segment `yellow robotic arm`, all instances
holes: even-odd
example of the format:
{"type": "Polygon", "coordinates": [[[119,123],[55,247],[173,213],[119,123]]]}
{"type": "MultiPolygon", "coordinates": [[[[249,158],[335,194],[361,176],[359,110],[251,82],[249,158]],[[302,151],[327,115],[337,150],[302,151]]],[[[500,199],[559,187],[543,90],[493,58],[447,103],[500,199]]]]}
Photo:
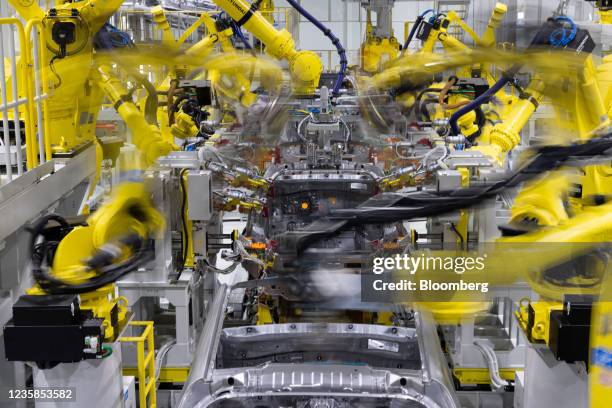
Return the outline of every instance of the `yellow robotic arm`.
{"type": "Polygon", "coordinates": [[[384,2],[361,1],[361,6],[367,11],[366,30],[366,37],[361,46],[360,52],[361,56],[361,66],[364,72],[375,73],[381,70],[386,62],[396,59],[400,51],[401,47],[393,32],[391,10],[394,4],[394,0],[388,0],[384,2]],[[376,17],[376,22],[373,24],[372,17],[373,12],[376,17]]]}
{"type": "Polygon", "coordinates": [[[467,25],[455,11],[449,11],[446,17],[438,20],[434,23],[429,35],[425,41],[422,48],[419,52],[425,53],[430,52],[434,52],[434,48],[437,41],[441,43],[446,50],[458,50],[469,49],[466,45],[459,40],[448,33],[448,29],[451,24],[456,24],[471,37],[476,45],[487,48],[496,46],[496,41],[495,30],[499,27],[507,11],[507,5],[497,2],[490,18],[486,30],[480,38],[473,29],[467,25]]]}
{"type": "MultiPolygon", "coordinates": [[[[91,311],[95,317],[104,319],[104,337],[106,341],[114,341],[119,331],[116,320],[121,324],[125,317],[127,302],[118,295],[113,281],[147,263],[147,242],[164,227],[164,219],[154,207],[145,184],[139,181],[131,181],[114,187],[113,196],[87,219],[87,225],[73,227],[61,240],[54,255],[52,265],[45,267],[39,264],[36,273],[37,286],[28,290],[28,294],[80,293],[81,308],[91,311]]],[[[144,164],[148,165],[176,148],[172,144],[162,139],[159,128],[147,122],[142,112],[136,107],[123,83],[115,76],[111,65],[101,64],[97,71],[99,86],[110,100],[131,131],[133,142],[141,152],[144,164]]]]}
{"type": "MultiPolygon", "coordinates": [[[[571,207],[575,213],[598,204],[597,199],[608,200],[612,194],[612,170],[609,164],[585,166],[579,177],[573,177],[566,173],[558,173],[532,183],[522,190],[517,197],[512,209],[512,222],[519,222],[526,219],[536,221],[538,225],[548,226],[562,224],[568,219],[567,207],[571,207]],[[577,189],[576,194],[578,198],[571,200],[567,197],[573,185],[577,189]],[[564,206],[562,200],[566,201],[564,206]]],[[[568,101],[568,108],[583,101],[589,100],[594,106],[577,109],[575,121],[580,139],[587,139],[593,136],[593,131],[597,130],[603,122],[604,126],[610,119],[606,116],[599,85],[597,79],[593,75],[592,60],[589,56],[581,81],[576,90],[576,101],[568,101]]],[[[612,68],[609,64],[604,64],[600,70],[600,78],[606,78],[606,68],[612,68]]]]}
{"type": "Polygon", "coordinates": [[[164,219],[152,205],[144,183],[130,182],[117,187],[114,192],[114,196],[89,218],[85,226],[74,226],[61,240],[57,246],[51,265],[44,265],[43,257],[35,253],[37,239],[50,220],[59,221],[62,227],[68,228],[68,222],[55,215],[45,216],[32,227],[37,231],[32,239],[33,246],[32,271],[37,284],[26,292],[31,295],[62,294],[80,294],[80,308],[91,311],[96,318],[104,319],[104,341],[115,341],[125,320],[127,303],[125,298],[118,296],[114,282],[122,276],[135,270],[147,262],[148,242],[164,227],[164,219]]]}
{"type": "Polygon", "coordinates": [[[536,110],[543,98],[542,92],[544,87],[542,82],[538,79],[534,79],[528,88],[522,94],[519,98],[513,98],[513,102],[510,109],[503,111],[500,115],[501,121],[493,126],[489,125],[485,126],[479,139],[479,145],[471,148],[473,150],[477,150],[488,155],[501,163],[504,161],[505,154],[515,148],[521,141],[520,133],[536,110]]]}
{"type": "MultiPolygon", "coordinates": [[[[147,262],[148,241],[164,227],[164,219],[154,207],[145,184],[139,181],[130,181],[114,188],[113,196],[87,219],[87,225],[74,227],[63,237],[58,245],[51,265],[43,266],[41,260],[33,271],[38,284],[27,292],[36,295],[71,293],[79,293],[81,307],[92,312],[94,316],[104,320],[104,340],[114,341],[126,316],[127,300],[118,296],[114,282],[122,276],[133,271],[147,262]]],[[[151,164],[159,157],[175,149],[172,144],[162,139],[159,128],[147,122],[142,112],[136,107],[123,83],[115,76],[111,65],[103,64],[98,67],[99,85],[131,131],[133,142],[141,152],[145,166],[151,164]]]]}
{"type": "Polygon", "coordinates": [[[50,91],[47,101],[47,121],[54,124],[49,127],[46,137],[54,152],[71,152],[95,140],[95,121],[101,105],[102,95],[100,89],[91,81],[93,49],[93,37],[123,2],[123,0],[90,0],[78,2],[61,1],[55,2],[55,7],[45,10],[40,7],[37,2],[30,1],[8,0],[22,19],[31,24],[39,24],[45,32],[46,43],[39,46],[45,50],[41,64],[43,83],[48,79],[50,91]]]}
{"type": "Polygon", "coordinates": [[[512,206],[510,224],[530,223],[534,223],[540,226],[553,226],[568,219],[568,215],[565,206],[565,201],[568,189],[570,185],[568,177],[563,172],[556,172],[548,175],[537,183],[533,183],[526,186],[519,192],[512,206]]]}
{"type": "MultiPolygon", "coordinates": [[[[172,31],[170,25],[167,20],[165,13],[162,6],[156,6],[151,8],[151,12],[153,20],[162,33],[162,44],[168,47],[173,48],[177,48],[179,44],[176,40],[172,31]]],[[[194,25],[199,23],[198,21],[194,25]]]]}
{"type": "Polygon", "coordinates": [[[191,57],[203,58],[209,55],[213,51],[216,44],[220,43],[224,52],[234,52],[234,49],[229,39],[233,34],[231,27],[223,27],[219,28],[212,16],[207,13],[203,13],[200,17],[200,19],[205,26],[209,34],[209,35],[196,43],[187,49],[186,54],[191,57]]]}
{"type": "Polygon", "coordinates": [[[80,2],[64,1],[62,5],[58,6],[57,9],[68,10],[77,9],[82,19],[88,23],[92,34],[98,31],[108,20],[110,16],[116,12],[123,2],[125,0],[89,0],[84,2],[80,2]]]}
{"type": "Polygon", "coordinates": [[[8,0],[8,2],[23,19],[27,21],[34,19],[41,19],[45,16],[45,12],[41,8],[38,3],[39,2],[30,1],[8,0]]]}
{"type": "Polygon", "coordinates": [[[112,72],[112,68],[108,65],[101,65],[98,70],[100,77],[100,85],[111,102],[130,130],[133,143],[140,151],[143,157],[145,166],[152,164],[158,158],[176,149],[174,145],[169,142],[162,139],[160,130],[157,126],[149,124],[145,119],[143,114],[128,96],[128,92],[124,85],[112,72]]]}
{"type": "Polygon", "coordinates": [[[504,17],[508,10],[507,5],[503,3],[496,3],[493,11],[488,23],[487,27],[480,40],[478,44],[484,47],[496,47],[496,36],[495,31],[500,25],[504,17]]]}
{"type": "MultiPolygon", "coordinates": [[[[237,55],[230,39],[233,35],[233,31],[231,27],[224,25],[223,21],[215,20],[210,13],[202,13],[200,17],[192,26],[187,29],[179,39],[175,40],[162,8],[158,6],[152,9],[154,20],[162,32],[163,44],[172,49],[177,49],[195,29],[202,24],[206,27],[208,35],[185,50],[185,54],[189,60],[197,61],[202,60],[209,56],[219,43],[225,56],[233,56],[237,55]]],[[[256,95],[250,91],[251,81],[244,75],[244,66],[237,64],[235,69],[221,71],[212,69],[205,73],[196,77],[196,79],[208,78],[219,93],[233,100],[238,100],[246,108],[256,101],[256,95]]],[[[173,124],[172,133],[176,136],[182,138],[193,136],[197,133],[197,128],[187,115],[182,115],[182,122],[173,124]]],[[[168,76],[162,83],[160,88],[165,91],[169,90],[171,80],[177,78],[176,68],[168,76]]]]}
{"type": "MultiPolygon", "coordinates": [[[[42,10],[36,2],[30,1],[9,0],[9,2],[15,9],[18,14],[27,21],[36,19],[43,20],[48,31],[48,38],[53,38],[55,35],[54,30],[59,30],[55,27],[57,23],[72,23],[77,31],[84,25],[90,37],[97,32],[108,20],[111,15],[120,7],[124,0],[90,0],[79,2],[75,2],[62,0],[56,3],[55,7],[51,8],[47,11],[42,10]]],[[[82,41],[76,39],[75,44],[81,44],[85,41],[89,42],[89,38],[86,38],[82,41]]]]}
{"type": "MultiPolygon", "coordinates": [[[[251,82],[244,74],[244,66],[236,64],[235,69],[228,72],[222,72],[214,70],[210,71],[209,78],[215,88],[222,94],[234,100],[238,100],[243,106],[248,107],[256,101],[257,96],[251,92],[251,82]]],[[[230,40],[233,34],[233,30],[229,27],[225,27],[222,21],[215,22],[209,14],[204,17],[204,22],[211,36],[216,36],[225,55],[232,56],[236,55],[236,51],[233,46],[230,40]]],[[[190,49],[188,54],[194,50],[190,49]]]]}
{"type": "Polygon", "coordinates": [[[266,45],[266,52],[277,59],[287,59],[295,93],[300,94],[312,94],[318,86],[323,66],[318,55],[312,51],[296,50],[294,41],[290,33],[286,30],[276,30],[266,17],[257,11],[253,11],[252,6],[243,0],[214,0],[216,4],[230,15],[238,24],[243,26],[266,45]]]}
{"type": "MultiPolygon", "coordinates": [[[[565,223],[569,217],[567,208],[571,208],[573,212],[579,212],[598,203],[594,202],[600,199],[607,200],[612,194],[612,170],[609,164],[587,165],[578,177],[564,172],[558,172],[530,183],[517,196],[512,208],[511,223],[530,221],[540,226],[553,226],[565,223]],[[578,198],[570,199],[569,197],[572,185],[578,198]]],[[[564,108],[571,110],[575,106],[573,123],[580,138],[584,140],[593,137],[595,131],[610,124],[610,119],[606,114],[605,98],[601,93],[608,91],[605,80],[612,71],[612,64],[603,64],[599,68],[599,75],[595,78],[591,55],[586,59],[585,67],[579,77],[575,93],[575,100],[566,101],[564,108]],[[601,89],[598,79],[603,81],[601,89]],[[590,106],[583,106],[586,100],[590,106]]],[[[490,133],[490,146],[498,145],[504,152],[515,146],[520,140],[518,133],[525,124],[533,111],[526,100],[521,100],[508,119],[494,127],[490,133]]],[[[491,147],[482,145],[483,150],[491,147]]]]}

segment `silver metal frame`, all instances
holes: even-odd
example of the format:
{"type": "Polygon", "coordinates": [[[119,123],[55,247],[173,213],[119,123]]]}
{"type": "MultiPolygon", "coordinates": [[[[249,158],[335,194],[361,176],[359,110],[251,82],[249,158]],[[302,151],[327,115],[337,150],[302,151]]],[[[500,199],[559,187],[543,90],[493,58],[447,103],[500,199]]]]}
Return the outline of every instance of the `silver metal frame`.
{"type": "Polygon", "coordinates": [[[236,400],[246,401],[251,398],[264,399],[332,397],[363,400],[394,400],[432,408],[460,406],[454,391],[453,383],[440,347],[433,318],[429,312],[418,312],[416,318],[416,329],[398,328],[373,325],[350,325],[338,323],[314,324],[309,323],[238,327],[223,330],[226,309],[231,291],[229,286],[221,285],[217,290],[209,310],[206,323],[196,350],[196,356],[178,406],[180,408],[200,408],[217,406],[221,401],[236,400]],[[354,336],[398,339],[409,336],[417,337],[422,369],[392,369],[344,364],[325,364],[310,362],[301,364],[267,363],[253,367],[215,368],[215,362],[223,335],[233,334],[240,336],[262,336],[282,342],[283,335],[295,336],[295,332],[302,335],[325,336],[354,336]]]}
{"type": "Polygon", "coordinates": [[[38,215],[49,209],[57,201],[79,185],[79,184],[93,175],[95,171],[95,147],[92,145],[73,158],[64,161],[55,159],[25,173],[11,183],[0,187],[0,212],[4,221],[0,224],[0,242],[29,222],[38,215]]]}

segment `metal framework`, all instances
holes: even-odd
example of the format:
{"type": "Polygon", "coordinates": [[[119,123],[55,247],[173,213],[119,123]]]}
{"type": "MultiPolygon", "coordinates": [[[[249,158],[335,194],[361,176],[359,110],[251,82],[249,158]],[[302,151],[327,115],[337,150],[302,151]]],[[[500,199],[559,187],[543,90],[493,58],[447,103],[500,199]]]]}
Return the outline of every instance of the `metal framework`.
{"type": "Polygon", "coordinates": [[[1,181],[8,183],[14,179],[13,165],[16,167],[16,177],[23,174],[23,160],[22,131],[25,136],[25,146],[27,166],[30,170],[51,159],[51,150],[49,142],[45,136],[48,132],[47,108],[46,103],[49,89],[48,72],[41,68],[41,61],[47,61],[47,48],[40,45],[46,43],[45,31],[41,29],[42,21],[38,19],[30,20],[25,27],[19,19],[12,17],[0,18],[0,33],[2,38],[8,38],[8,42],[0,41],[0,59],[10,61],[10,76],[6,71],[4,63],[0,67],[0,79],[3,85],[0,89],[1,102],[0,111],[2,118],[2,139],[0,144],[1,162],[6,167],[6,177],[1,181]],[[15,30],[19,41],[19,54],[16,49],[15,30]],[[11,139],[11,132],[15,135],[11,139]]]}

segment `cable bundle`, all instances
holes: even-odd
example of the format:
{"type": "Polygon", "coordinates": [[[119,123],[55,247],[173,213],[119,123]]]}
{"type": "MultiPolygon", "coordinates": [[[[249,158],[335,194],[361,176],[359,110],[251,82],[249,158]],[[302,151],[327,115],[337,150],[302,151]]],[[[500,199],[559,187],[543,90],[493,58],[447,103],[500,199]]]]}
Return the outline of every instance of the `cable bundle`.
{"type": "Polygon", "coordinates": [[[131,249],[131,256],[124,260],[117,261],[120,255],[105,248],[101,248],[90,258],[86,261],[83,267],[83,273],[94,273],[93,277],[88,278],[86,282],[79,284],[73,284],[57,278],[48,274],[48,268],[52,263],[55,251],[60,241],[47,241],[44,236],[44,231],[50,221],[56,221],[65,234],[72,228],[64,218],[56,214],[49,214],[38,220],[31,229],[31,238],[30,243],[32,267],[32,273],[36,282],[42,290],[51,295],[77,294],[94,291],[117,280],[123,276],[135,270],[150,260],[148,246],[145,240],[136,234],[130,234],[118,239],[117,244],[131,249]],[[40,237],[44,237],[42,241],[38,242],[40,237]]]}
{"type": "Polygon", "coordinates": [[[431,192],[419,191],[407,194],[387,193],[380,194],[368,200],[357,208],[336,210],[326,219],[320,219],[302,229],[285,233],[277,239],[285,238],[292,242],[295,252],[300,253],[318,240],[334,235],[353,226],[367,224],[389,223],[417,218],[436,216],[450,212],[475,206],[495,197],[506,190],[565,165],[581,165],[581,160],[588,160],[598,156],[609,155],[612,148],[612,133],[607,136],[568,146],[545,146],[537,149],[533,158],[519,170],[508,177],[495,183],[468,187],[450,191],[431,192]]]}

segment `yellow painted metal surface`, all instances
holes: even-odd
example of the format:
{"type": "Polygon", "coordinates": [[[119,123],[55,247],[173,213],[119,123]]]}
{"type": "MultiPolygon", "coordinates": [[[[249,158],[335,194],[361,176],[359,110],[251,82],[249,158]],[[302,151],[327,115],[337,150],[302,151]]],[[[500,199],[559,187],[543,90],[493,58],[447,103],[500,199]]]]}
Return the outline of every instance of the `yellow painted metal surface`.
{"type": "MultiPolygon", "coordinates": [[[[180,384],[185,383],[188,377],[190,369],[189,367],[164,367],[160,369],[158,382],[163,383],[167,383],[180,384]]],[[[122,372],[124,376],[132,376],[137,377],[138,373],[138,367],[123,367],[122,372]]]]}
{"type": "MultiPolygon", "coordinates": [[[[295,43],[291,35],[286,29],[276,30],[267,17],[256,11],[244,24],[244,28],[266,45],[266,52],[275,58],[288,60],[295,93],[300,94],[313,94],[318,85],[323,66],[319,57],[315,52],[303,50],[299,51],[295,49],[295,43]]],[[[215,4],[227,12],[234,20],[239,21],[250,10],[250,4],[242,0],[215,0],[215,4]]]]}
{"type": "MultiPolygon", "coordinates": [[[[471,384],[477,384],[486,385],[490,384],[490,379],[489,370],[485,368],[460,368],[456,367],[452,370],[454,375],[462,385],[471,384]]],[[[509,381],[515,381],[515,376],[517,371],[523,371],[512,368],[500,368],[499,372],[501,377],[502,378],[509,381]]]]}
{"type": "Polygon", "coordinates": [[[523,304],[522,304],[516,314],[519,324],[523,330],[531,340],[531,341],[549,343],[550,319],[550,315],[552,311],[563,310],[563,305],[561,302],[549,301],[539,301],[523,304]],[[534,310],[533,326],[529,328],[529,306],[534,310]]]}
{"type": "Polygon", "coordinates": [[[138,336],[122,337],[118,340],[126,343],[130,342],[136,344],[137,352],[137,377],[139,384],[139,407],[155,408],[157,404],[156,397],[155,359],[154,336],[153,332],[154,322],[150,321],[131,321],[128,326],[137,327],[143,327],[143,332],[138,336]]]}

